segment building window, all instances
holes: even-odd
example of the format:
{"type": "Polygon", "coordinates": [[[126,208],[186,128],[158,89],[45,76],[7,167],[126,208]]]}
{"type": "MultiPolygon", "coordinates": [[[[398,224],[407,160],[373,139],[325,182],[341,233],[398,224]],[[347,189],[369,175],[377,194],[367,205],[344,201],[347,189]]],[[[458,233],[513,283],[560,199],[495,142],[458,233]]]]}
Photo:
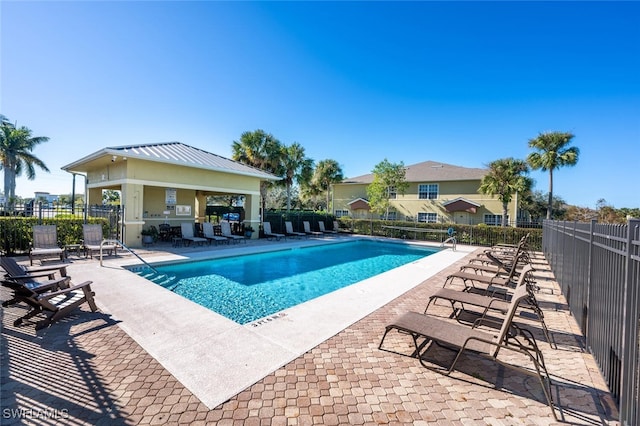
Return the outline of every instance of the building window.
{"type": "Polygon", "coordinates": [[[395,221],[397,217],[397,212],[395,211],[389,211],[388,214],[382,214],[380,217],[381,220],[393,220],[395,221]]]}
{"type": "Polygon", "coordinates": [[[438,199],[438,184],[420,184],[418,191],[418,199],[438,199]]]}
{"type": "Polygon", "coordinates": [[[348,216],[349,216],[349,211],[347,210],[335,210],[335,216],[339,218],[339,217],[348,216]]]}
{"type": "Polygon", "coordinates": [[[389,186],[387,190],[388,190],[388,198],[391,199],[395,199],[397,198],[397,194],[396,187],[394,186],[389,186]]]}
{"type": "Polygon", "coordinates": [[[430,213],[424,212],[419,212],[417,217],[418,221],[418,222],[427,223],[437,223],[438,216],[437,213],[433,213],[429,212],[430,213]]]}
{"type": "MultiPolygon", "coordinates": [[[[485,214],[484,217],[484,223],[488,225],[499,226],[503,225],[502,224],[502,220],[503,216],[501,215],[485,214]]],[[[508,220],[508,215],[507,217],[507,222],[508,220]]]]}

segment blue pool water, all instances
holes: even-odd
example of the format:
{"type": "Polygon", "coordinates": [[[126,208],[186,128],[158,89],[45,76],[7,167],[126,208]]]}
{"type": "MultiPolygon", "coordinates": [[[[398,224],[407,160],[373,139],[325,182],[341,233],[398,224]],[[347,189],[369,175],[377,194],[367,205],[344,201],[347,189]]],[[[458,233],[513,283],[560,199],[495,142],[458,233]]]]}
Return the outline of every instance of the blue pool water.
{"type": "Polygon", "coordinates": [[[245,324],[387,271],[435,253],[437,249],[414,246],[403,244],[359,240],[349,242],[255,254],[161,266],[156,267],[158,274],[147,268],[137,273],[180,295],[241,324],[245,324]]]}

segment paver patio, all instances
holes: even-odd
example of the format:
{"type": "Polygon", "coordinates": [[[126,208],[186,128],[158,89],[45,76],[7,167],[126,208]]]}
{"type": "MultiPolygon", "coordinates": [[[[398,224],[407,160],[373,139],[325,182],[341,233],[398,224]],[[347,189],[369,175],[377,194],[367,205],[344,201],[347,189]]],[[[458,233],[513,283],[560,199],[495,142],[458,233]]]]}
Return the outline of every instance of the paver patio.
{"type": "MultiPolygon", "coordinates": [[[[386,324],[395,316],[409,310],[422,311],[430,294],[443,283],[446,276],[468,260],[463,259],[262,379],[214,409],[209,409],[117,325],[119,320],[101,312],[91,313],[86,307],[47,329],[35,332],[32,321],[14,328],[12,321],[26,309],[19,304],[3,309],[1,350],[2,424],[112,425],[116,424],[325,425],[424,424],[479,425],[545,425],[549,424],[616,425],[614,405],[593,357],[585,351],[583,338],[544,260],[538,254],[536,276],[542,291],[538,294],[552,337],[559,347],[554,349],[544,340],[537,321],[524,315],[517,320],[529,325],[538,339],[553,381],[552,391],[560,421],[556,421],[547,406],[537,379],[473,356],[465,356],[451,377],[423,368],[417,359],[379,350],[378,345],[386,324]]],[[[452,352],[442,349],[431,350],[428,359],[436,365],[445,365],[452,360],[452,352]]],[[[394,340],[399,347],[411,348],[409,336],[397,336],[394,340]]],[[[449,309],[439,304],[433,312],[446,315],[449,309]]],[[[4,302],[10,296],[3,287],[1,295],[4,302]]],[[[98,260],[71,259],[74,263],[98,260]]]]}

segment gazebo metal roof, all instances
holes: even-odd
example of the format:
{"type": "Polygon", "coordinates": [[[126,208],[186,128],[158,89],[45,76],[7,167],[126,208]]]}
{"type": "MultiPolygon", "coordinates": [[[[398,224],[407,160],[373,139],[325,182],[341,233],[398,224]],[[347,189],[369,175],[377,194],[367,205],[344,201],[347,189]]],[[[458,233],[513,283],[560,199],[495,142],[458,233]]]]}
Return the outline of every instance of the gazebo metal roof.
{"type": "Polygon", "coordinates": [[[134,158],[161,163],[166,163],[242,175],[246,175],[268,180],[279,180],[280,178],[272,174],[244,164],[179,142],[166,142],[162,143],[143,144],[108,147],[93,153],[81,159],[62,167],[63,170],[70,172],[86,172],[85,163],[107,156],[113,156],[125,158],[134,158]]]}

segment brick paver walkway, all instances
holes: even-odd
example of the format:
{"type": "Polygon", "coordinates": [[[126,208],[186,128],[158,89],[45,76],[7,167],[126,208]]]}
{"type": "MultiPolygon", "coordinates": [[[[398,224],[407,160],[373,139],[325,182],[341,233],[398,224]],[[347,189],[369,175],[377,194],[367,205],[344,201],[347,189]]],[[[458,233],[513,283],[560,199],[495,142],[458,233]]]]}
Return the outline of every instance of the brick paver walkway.
{"type": "MultiPolygon", "coordinates": [[[[36,333],[31,322],[15,328],[12,321],[25,310],[17,304],[2,311],[1,424],[66,425],[171,424],[268,425],[378,425],[382,424],[495,425],[599,424],[616,425],[615,415],[604,408],[612,406],[610,396],[593,358],[585,352],[579,331],[544,262],[538,263],[536,275],[543,290],[539,295],[545,318],[559,349],[552,349],[542,336],[538,322],[524,317],[517,320],[529,325],[538,338],[554,383],[552,388],[560,421],[556,421],[547,406],[538,379],[473,356],[465,356],[451,377],[423,368],[417,359],[379,350],[378,345],[386,324],[395,316],[408,310],[422,311],[429,296],[464,259],[284,366],[216,408],[209,410],[117,325],[117,320],[99,312],[91,313],[85,308],[64,320],[36,333]]],[[[452,361],[452,352],[437,348],[430,352],[428,360],[436,367],[452,361]]],[[[390,340],[397,347],[409,349],[411,342],[408,336],[397,335],[390,340]]],[[[434,313],[446,315],[447,307],[442,305],[434,307],[434,313]]],[[[9,298],[8,290],[2,289],[2,301],[9,298]]],[[[506,359],[526,366],[526,360],[506,359]]]]}

